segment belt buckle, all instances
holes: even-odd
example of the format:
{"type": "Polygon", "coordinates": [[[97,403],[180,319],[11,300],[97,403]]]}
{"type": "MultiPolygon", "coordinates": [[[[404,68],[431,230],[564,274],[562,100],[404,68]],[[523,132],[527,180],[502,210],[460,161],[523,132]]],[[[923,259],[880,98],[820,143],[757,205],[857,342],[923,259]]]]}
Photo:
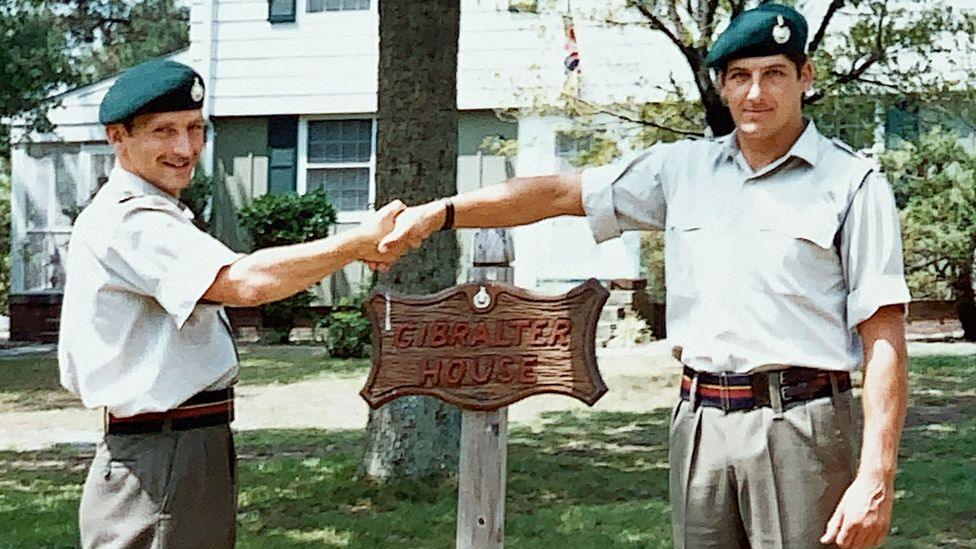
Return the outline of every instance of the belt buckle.
{"type": "Polygon", "coordinates": [[[723,411],[728,412],[731,407],[731,400],[729,394],[729,388],[727,375],[726,371],[719,374],[720,384],[720,400],[723,411]]]}
{"type": "Polygon", "coordinates": [[[780,375],[781,384],[780,389],[781,398],[784,403],[794,401],[794,397],[801,391],[809,385],[808,383],[800,381],[794,385],[789,385],[783,384],[782,375],[780,375]],[[797,392],[793,392],[795,388],[797,392]]]}

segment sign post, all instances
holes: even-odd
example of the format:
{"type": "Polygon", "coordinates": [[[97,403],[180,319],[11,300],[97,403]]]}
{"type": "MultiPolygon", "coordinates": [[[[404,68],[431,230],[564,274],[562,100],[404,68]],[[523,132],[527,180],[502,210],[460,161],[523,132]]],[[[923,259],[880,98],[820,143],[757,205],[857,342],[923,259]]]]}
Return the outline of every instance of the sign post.
{"type": "Polygon", "coordinates": [[[458,549],[502,549],[504,538],[504,509],[507,449],[507,406],[527,396],[548,393],[568,394],[592,406],[607,390],[596,365],[595,348],[596,325],[609,293],[598,281],[591,279],[558,297],[536,294],[510,285],[513,279],[511,238],[505,229],[479,229],[474,240],[474,260],[468,283],[428,296],[408,296],[374,290],[365,305],[373,330],[373,366],[361,396],[374,408],[396,398],[409,395],[434,396],[462,408],[461,449],[456,543],[458,549]]]}
{"type": "MultiPolygon", "coordinates": [[[[462,409],[456,533],[456,549],[501,549],[504,545],[505,508],[507,472],[507,406],[491,411],[481,411],[462,409]]],[[[482,229],[477,232],[473,241],[473,263],[468,279],[471,283],[500,282],[514,284],[514,269],[510,266],[514,253],[511,235],[507,230],[482,229]]]]}

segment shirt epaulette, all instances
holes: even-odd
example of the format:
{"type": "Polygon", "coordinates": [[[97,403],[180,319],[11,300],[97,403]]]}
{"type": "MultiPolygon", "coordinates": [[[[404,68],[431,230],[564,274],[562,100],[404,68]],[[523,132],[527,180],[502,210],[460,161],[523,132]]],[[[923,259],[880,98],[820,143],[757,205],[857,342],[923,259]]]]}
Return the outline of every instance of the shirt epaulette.
{"type": "Polygon", "coordinates": [[[131,207],[137,209],[145,209],[180,212],[180,208],[172,202],[163,197],[146,194],[127,194],[119,199],[119,203],[126,203],[131,207]]]}
{"type": "Polygon", "coordinates": [[[831,138],[830,140],[835,146],[857,158],[865,161],[870,162],[870,159],[865,156],[861,153],[843,141],[837,138],[831,138]]]}

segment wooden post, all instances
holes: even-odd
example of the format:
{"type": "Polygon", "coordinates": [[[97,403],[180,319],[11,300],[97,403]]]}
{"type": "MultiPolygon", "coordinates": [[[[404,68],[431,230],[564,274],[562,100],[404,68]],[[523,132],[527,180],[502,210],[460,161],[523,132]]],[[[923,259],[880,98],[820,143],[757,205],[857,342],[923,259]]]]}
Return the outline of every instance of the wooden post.
{"type": "MultiPolygon", "coordinates": [[[[504,545],[504,528],[507,469],[507,406],[491,412],[462,410],[456,540],[456,549],[501,549],[504,545]]],[[[510,265],[514,255],[511,237],[507,229],[479,229],[473,239],[473,265],[469,275],[469,283],[493,281],[514,284],[514,270],[510,265]]]]}

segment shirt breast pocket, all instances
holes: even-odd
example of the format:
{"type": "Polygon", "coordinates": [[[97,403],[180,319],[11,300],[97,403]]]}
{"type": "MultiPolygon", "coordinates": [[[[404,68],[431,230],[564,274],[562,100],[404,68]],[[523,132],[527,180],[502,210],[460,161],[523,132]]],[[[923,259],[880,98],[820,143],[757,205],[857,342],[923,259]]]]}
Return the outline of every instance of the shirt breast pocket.
{"type": "Polygon", "coordinates": [[[668,223],[665,236],[665,268],[666,286],[669,294],[690,297],[699,296],[711,278],[718,274],[723,263],[721,256],[722,252],[721,235],[716,233],[707,222],[700,220],[683,220],[668,223]]]}
{"type": "Polygon", "coordinates": [[[810,212],[785,212],[778,215],[767,217],[756,224],[754,245],[744,259],[757,267],[753,272],[753,279],[764,291],[787,295],[815,297],[828,293],[840,291],[845,285],[840,257],[835,246],[838,224],[836,216],[832,213],[810,212]]]}

